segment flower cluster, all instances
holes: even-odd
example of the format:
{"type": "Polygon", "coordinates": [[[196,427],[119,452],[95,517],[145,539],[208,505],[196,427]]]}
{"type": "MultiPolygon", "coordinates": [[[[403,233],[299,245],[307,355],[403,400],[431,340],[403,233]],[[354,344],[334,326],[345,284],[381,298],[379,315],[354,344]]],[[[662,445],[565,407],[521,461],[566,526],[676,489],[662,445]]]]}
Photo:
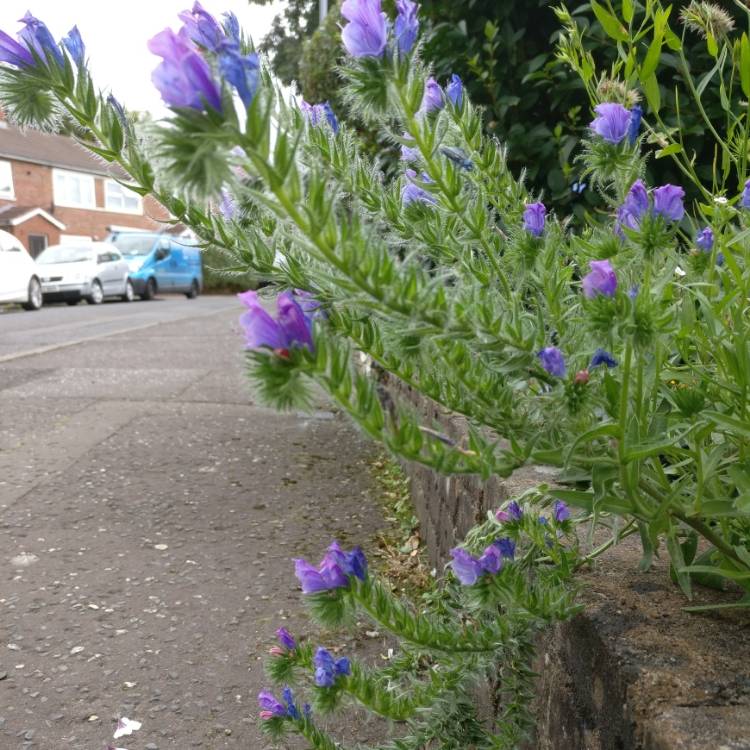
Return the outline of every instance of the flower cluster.
{"type": "Polygon", "coordinates": [[[328,101],[321,103],[312,105],[302,99],[299,106],[301,111],[308,121],[313,127],[318,126],[326,123],[334,133],[338,133],[339,125],[337,118],[328,101]]]}
{"type": "Polygon", "coordinates": [[[270,691],[261,691],[258,695],[258,702],[260,710],[260,718],[265,721],[275,718],[289,718],[294,720],[298,720],[303,716],[309,719],[310,713],[310,707],[305,703],[301,714],[295,702],[291,689],[287,686],[282,690],[282,698],[284,703],[280,702],[270,691]]]}
{"type": "Polygon", "coordinates": [[[19,68],[29,68],[39,64],[54,65],[60,68],[64,67],[63,49],[67,50],[75,64],[79,67],[83,66],[85,61],[85,47],[78,28],[74,26],[66,36],[57,44],[48,27],[28,11],[19,22],[24,24],[24,28],[17,34],[17,39],[13,39],[9,34],[0,30],[0,62],[6,62],[19,68]]]}
{"type": "Polygon", "coordinates": [[[319,647],[314,655],[313,664],[315,669],[314,676],[314,681],[317,686],[326,688],[333,687],[337,680],[341,676],[348,676],[351,672],[351,666],[348,658],[342,657],[336,660],[325,648],[319,647]]]}
{"type": "Polygon", "coordinates": [[[668,184],[654,189],[651,202],[647,189],[641,179],[634,182],[629,191],[622,206],[618,210],[616,232],[622,236],[622,226],[634,231],[640,230],[642,219],[649,214],[660,217],[667,222],[680,222],[685,215],[684,202],[685,192],[681,187],[668,184]]]}
{"type": "Polygon", "coordinates": [[[312,327],[318,304],[304,293],[283,292],[276,298],[277,318],[273,318],[262,306],[257,292],[251,290],[238,295],[239,298],[248,309],[240,318],[240,323],[244,331],[247,349],[270,348],[282,355],[288,355],[289,349],[296,347],[306,347],[313,350],[312,327]]]}
{"type": "Polygon", "coordinates": [[[148,41],[148,49],[163,60],[152,73],[152,81],[169,107],[202,110],[209,108],[218,112],[223,111],[222,84],[215,77],[211,64],[211,56],[215,59],[218,70],[225,81],[230,84],[246,107],[250,105],[257,89],[260,68],[259,59],[256,53],[242,54],[238,25],[234,17],[228,13],[225,29],[196,1],[192,10],[182,12],[179,16],[184,24],[177,33],[167,27],[148,41]]]}
{"type": "Polygon", "coordinates": [[[513,560],[515,553],[515,543],[509,538],[503,538],[494,541],[486,548],[480,557],[475,557],[463,548],[455,548],[451,550],[452,560],[450,564],[458,580],[464,585],[473,585],[481,577],[487,574],[496,574],[502,569],[505,559],[513,560]]]}
{"type": "Polygon", "coordinates": [[[295,574],[300,583],[303,593],[310,594],[341,588],[349,587],[349,577],[353,576],[363,581],[367,578],[367,560],[361,548],[357,547],[348,552],[344,551],[335,540],[329,547],[325,555],[317,567],[312,565],[303,559],[295,559],[295,574]]]}
{"type": "Polygon", "coordinates": [[[389,32],[392,26],[398,52],[402,55],[408,54],[415,44],[419,28],[419,21],[417,17],[418,5],[412,0],[396,0],[397,17],[393,26],[382,9],[381,0],[344,0],[341,7],[342,16],[349,22],[342,29],[342,41],[348,53],[354,58],[380,58],[387,52],[389,32]]]}
{"type": "Polygon", "coordinates": [[[516,522],[521,520],[523,517],[523,511],[517,501],[513,500],[508,505],[506,509],[498,510],[495,514],[496,520],[502,523],[516,522]]]}
{"type": "Polygon", "coordinates": [[[620,103],[610,102],[597,105],[594,109],[597,116],[590,124],[590,129],[605,141],[616,146],[627,138],[630,144],[634,144],[638,137],[643,112],[641,106],[636,104],[630,111],[620,103]]]}

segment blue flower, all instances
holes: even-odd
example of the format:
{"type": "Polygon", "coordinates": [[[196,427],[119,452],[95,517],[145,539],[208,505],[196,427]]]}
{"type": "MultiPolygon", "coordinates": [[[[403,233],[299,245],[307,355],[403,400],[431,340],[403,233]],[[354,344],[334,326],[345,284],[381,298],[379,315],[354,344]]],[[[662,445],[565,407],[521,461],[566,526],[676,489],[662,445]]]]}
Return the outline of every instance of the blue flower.
{"type": "Polygon", "coordinates": [[[550,374],[557,377],[564,377],[566,373],[566,366],[563,354],[557,347],[552,346],[541,350],[538,355],[542,367],[550,374]]]}
{"type": "Polygon", "coordinates": [[[511,539],[506,537],[507,538],[502,538],[497,541],[498,546],[503,557],[510,559],[514,558],[516,546],[515,542],[511,539]]]}
{"type": "Polygon", "coordinates": [[[473,163],[466,153],[460,148],[444,146],[440,148],[440,152],[444,155],[451,161],[463,169],[470,171],[473,169],[473,163]]]}
{"type": "Polygon", "coordinates": [[[707,253],[713,249],[714,241],[714,234],[712,228],[707,226],[696,235],[696,244],[698,248],[707,253]]]}
{"type": "Polygon", "coordinates": [[[624,226],[632,230],[639,230],[641,218],[649,211],[649,202],[648,193],[642,180],[638,179],[632,185],[625,199],[624,203],[618,210],[618,217],[615,231],[622,236],[621,226],[624,226]]]}
{"type": "MultiPolygon", "coordinates": [[[[421,160],[421,154],[418,148],[409,146],[402,144],[401,147],[401,151],[400,160],[407,162],[415,162],[421,160]]],[[[411,137],[406,131],[401,136],[406,139],[410,139],[411,137]]]]}
{"type": "Polygon", "coordinates": [[[400,54],[404,55],[409,53],[413,47],[418,33],[419,26],[419,22],[417,18],[418,7],[417,3],[412,0],[396,0],[396,6],[398,13],[395,23],[394,30],[395,36],[400,54]]]}
{"type": "MultiPolygon", "coordinates": [[[[427,205],[437,204],[437,199],[433,195],[422,188],[415,181],[417,175],[413,169],[408,169],[406,172],[407,181],[402,188],[401,196],[403,208],[415,203],[421,203],[427,205]]],[[[423,173],[422,178],[423,184],[430,182],[429,177],[423,173]]]]}
{"type": "Polygon", "coordinates": [[[286,712],[287,716],[295,720],[300,718],[300,713],[294,701],[292,690],[287,686],[285,686],[282,691],[282,696],[287,705],[287,709],[286,712]]]}
{"type": "Polygon", "coordinates": [[[546,218],[546,208],[542,202],[537,202],[532,204],[527,204],[523,215],[524,229],[529,233],[535,237],[541,237],[544,233],[546,218]]]}
{"type": "Polygon", "coordinates": [[[423,97],[418,114],[422,115],[437,111],[443,108],[444,104],[444,97],[442,89],[433,76],[429,77],[425,83],[423,97]]]}
{"type": "Polygon", "coordinates": [[[208,64],[191,41],[184,35],[177,35],[167,27],[148,41],[148,49],[154,54],[163,58],[163,62],[152,72],[152,80],[167,105],[178,108],[191,108],[203,111],[207,105],[218,112],[222,111],[221,93],[208,64]]]}
{"type": "Polygon", "coordinates": [[[282,627],[276,630],[276,634],[279,642],[286,650],[291,651],[296,649],[296,641],[286,628],[282,627]]]}
{"type": "Polygon", "coordinates": [[[629,134],[632,117],[631,112],[619,103],[603,103],[596,106],[594,110],[598,116],[590,123],[590,128],[607,142],[614,144],[618,144],[629,134]]]}
{"type": "Polygon", "coordinates": [[[609,298],[614,297],[618,285],[617,276],[611,264],[608,260],[602,260],[600,261],[590,261],[591,272],[582,279],[583,293],[586,298],[591,299],[599,295],[601,295],[609,298]]]}
{"type": "Polygon", "coordinates": [[[745,184],[744,187],[740,202],[740,206],[743,208],[750,208],[750,179],[748,179],[745,184]]]}
{"type": "Polygon", "coordinates": [[[659,215],[670,221],[676,222],[681,221],[685,213],[683,201],[685,193],[681,187],[668,184],[654,190],[653,194],[654,202],[654,214],[659,215]]]}
{"type": "Polygon", "coordinates": [[[225,38],[224,31],[214,17],[196,0],[191,11],[185,10],[177,15],[183,21],[185,33],[195,43],[213,52],[217,51],[219,46],[225,38]]]}
{"type": "Polygon", "coordinates": [[[115,112],[115,114],[123,130],[127,131],[129,127],[129,123],[127,119],[126,113],[121,103],[110,93],[107,98],[107,102],[115,112]]]}
{"type": "Polygon", "coordinates": [[[643,112],[642,107],[637,103],[630,111],[630,121],[628,133],[628,138],[631,145],[635,144],[639,134],[643,112]]]}
{"type": "Polygon", "coordinates": [[[334,133],[338,133],[339,127],[338,121],[328,101],[323,103],[312,105],[302,100],[300,104],[300,109],[312,126],[317,126],[322,123],[326,122],[334,133]]]}
{"type": "Polygon", "coordinates": [[[64,67],[64,61],[62,53],[49,30],[43,22],[36,18],[28,11],[20,21],[25,24],[25,28],[19,32],[18,36],[28,49],[36,53],[41,60],[47,62],[50,56],[59,67],[64,67]]]}
{"type": "Polygon", "coordinates": [[[236,90],[245,107],[249,107],[255,95],[258,84],[260,68],[259,59],[257,53],[251,53],[247,55],[242,55],[236,42],[227,40],[220,44],[218,55],[219,69],[222,75],[236,90]]]}
{"type": "Polygon", "coordinates": [[[241,34],[240,25],[237,16],[232,12],[231,11],[223,13],[224,23],[224,29],[228,38],[240,45],[241,40],[241,34]]]}
{"type": "Polygon", "coordinates": [[[618,363],[612,355],[607,351],[601,348],[597,348],[592,357],[589,367],[590,371],[601,365],[605,365],[609,368],[616,367],[618,363]]]}
{"type": "Polygon", "coordinates": [[[313,664],[315,668],[315,684],[320,687],[333,687],[338,677],[349,675],[351,672],[350,660],[344,657],[337,660],[324,648],[319,647],[314,655],[313,664]]]}
{"type": "Polygon", "coordinates": [[[568,508],[567,504],[560,500],[556,500],[553,507],[553,515],[556,522],[561,523],[566,520],[570,519],[570,512],[568,508]]]}
{"type": "Polygon", "coordinates": [[[386,49],[388,27],[386,17],[381,8],[381,0],[344,0],[341,7],[341,13],[348,22],[342,31],[342,40],[347,51],[355,58],[368,57],[382,57],[386,49]]]}
{"type": "Polygon", "coordinates": [[[79,68],[83,66],[85,61],[85,46],[79,31],[78,27],[74,25],[66,37],[62,38],[62,43],[70,54],[74,62],[79,68]]]}
{"type": "Polygon", "coordinates": [[[446,87],[446,95],[455,107],[460,108],[463,100],[463,86],[461,78],[456,74],[452,74],[450,79],[446,87]]]}
{"type": "Polygon", "coordinates": [[[19,68],[24,68],[33,66],[35,62],[33,57],[26,47],[15,40],[6,33],[0,30],[0,62],[7,62],[19,68]]]}

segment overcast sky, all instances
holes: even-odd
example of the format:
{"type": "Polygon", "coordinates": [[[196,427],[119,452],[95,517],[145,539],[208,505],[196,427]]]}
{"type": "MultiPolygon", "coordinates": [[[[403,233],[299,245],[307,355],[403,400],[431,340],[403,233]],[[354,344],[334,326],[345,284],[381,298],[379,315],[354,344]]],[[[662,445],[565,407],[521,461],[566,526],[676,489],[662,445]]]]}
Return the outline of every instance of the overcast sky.
{"type": "MultiPolygon", "coordinates": [[[[160,59],[148,53],[146,41],[167,26],[179,28],[177,13],[192,6],[192,0],[26,0],[0,0],[0,29],[14,36],[22,26],[16,21],[29,10],[48,25],[56,39],[66,34],[73,25],[77,23],[85,42],[95,83],[99,88],[111,90],[128,109],[147,110],[159,115],[165,112],[158,93],[149,79],[160,59]]],[[[244,29],[258,43],[269,29],[273,18],[284,4],[284,0],[276,0],[268,6],[249,5],[246,0],[202,0],[202,6],[218,16],[226,10],[234,11],[244,29]]]]}

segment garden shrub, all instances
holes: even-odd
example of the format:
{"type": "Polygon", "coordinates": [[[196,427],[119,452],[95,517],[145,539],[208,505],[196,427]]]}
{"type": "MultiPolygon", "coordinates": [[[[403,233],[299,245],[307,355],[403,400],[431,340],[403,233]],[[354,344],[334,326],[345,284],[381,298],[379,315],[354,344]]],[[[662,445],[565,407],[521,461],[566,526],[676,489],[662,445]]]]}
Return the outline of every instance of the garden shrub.
{"type": "Polygon", "coordinates": [[[402,171],[385,176],[329,104],[284,103],[231,13],[221,25],[196,3],[179,35],[165,29],[149,45],[163,60],[153,77],[172,113],[164,122],[136,126],[114,99],[99,96],[86,67],[82,39],[73,32],[58,46],[42,23],[28,15],[18,40],[0,35],[0,103],[20,125],[53,126],[64,111],[78,121],[84,146],[128,172],[133,190],[153,195],[207,244],[223,248],[237,268],[247,268],[280,288],[272,313],[254,290],[241,294],[249,371],[264,399],[282,409],[305,406],[316,383],[366,432],[396,455],[444,473],[507,477],[525,464],[544,463],[560,468],[557,486],[540,485],[487,516],[452,553],[450,570],[429,607],[416,608],[376,581],[360,548],[345,550],[333,542],[318,565],[296,559],[295,571],[312,614],[325,625],[339,625],[363,615],[398,638],[402,647],[386,667],[367,667],[280,630],[267,667],[272,681],[302,685],[313,707],[297,700],[289,687],[259,695],[263,726],[271,735],[302,734],[314,748],[335,748],[316,718],[351,700],[397,723],[397,738],[381,747],[506,748],[517,747],[531,730],[532,648],[539,630],[576,612],[574,572],[624,537],[639,534],[645,570],[659,550],[667,550],[675,579],[689,601],[696,597],[696,584],[728,587],[734,591],[721,605],[690,604],[690,610],[750,606],[750,319],[750,180],[748,176],[750,45],[747,34],[732,34],[714,7],[694,1],[680,38],[663,4],[595,6],[602,27],[617,43],[619,62],[604,69],[571,15],[561,8],[560,58],[580,73],[592,108],[579,154],[581,175],[601,197],[604,209],[576,228],[530,193],[510,168],[505,149],[483,131],[483,117],[456,74],[436,80],[421,59],[416,4],[400,0],[392,23],[380,14],[380,0],[345,0],[343,98],[357,117],[401,148],[402,171]],[[685,138],[664,120],[660,59],[665,45],[684,68],[685,37],[702,30],[711,68],[685,81],[716,153],[708,184],[685,138]],[[355,354],[366,354],[382,368],[470,423],[467,441],[457,443],[407,405],[383,398],[373,374],[355,366],[355,354]],[[489,670],[501,674],[500,714],[494,727],[481,724],[472,701],[473,687],[489,670]],[[691,202],[680,184],[651,185],[646,167],[653,151],[670,160],[698,199],[691,202]],[[711,123],[701,97],[717,87],[724,119],[711,123]],[[579,546],[578,526],[610,532],[600,547],[579,546]]]}

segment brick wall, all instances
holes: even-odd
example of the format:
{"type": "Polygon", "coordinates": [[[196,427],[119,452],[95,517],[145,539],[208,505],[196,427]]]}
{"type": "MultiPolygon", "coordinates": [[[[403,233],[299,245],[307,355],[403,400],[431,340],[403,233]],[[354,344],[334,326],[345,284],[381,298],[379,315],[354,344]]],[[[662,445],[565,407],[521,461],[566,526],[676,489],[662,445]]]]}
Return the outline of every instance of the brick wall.
{"type": "MultiPolygon", "coordinates": [[[[15,194],[15,201],[0,200],[0,206],[13,205],[42,208],[67,226],[63,234],[91,236],[95,240],[103,240],[108,233],[107,227],[113,225],[156,231],[162,227],[159,222],[168,218],[168,212],[150,196],[144,199],[142,215],[117,212],[104,210],[104,177],[95,177],[96,209],[84,209],[54,206],[52,168],[20,161],[11,161],[15,194]]],[[[45,221],[36,218],[24,224],[6,229],[19,238],[28,248],[27,239],[29,234],[48,234],[50,245],[58,242],[62,231],[45,221]]]]}
{"type": "MultiPolygon", "coordinates": [[[[631,537],[605,553],[597,567],[580,574],[582,614],[541,634],[535,668],[538,678],[535,700],[536,735],[528,750],[750,750],[750,626],[745,609],[693,615],[683,611],[687,601],[670,579],[668,561],[662,556],[646,574],[637,568],[641,553],[637,537],[631,537]]],[[[471,526],[507,499],[542,482],[554,481],[555,472],[547,467],[531,467],[515,473],[509,480],[482,482],[476,477],[446,478],[415,464],[405,464],[421,529],[433,565],[441,567],[447,561],[450,549],[460,542],[471,526]]],[[[384,377],[383,388],[391,399],[412,402],[426,426],[436,427],[460,442],[466,435],[466,420],[447,411],[391,376],[384,377]]],[[[703,589],[699,594],[701,604],[736,602],[737,596],[703,589]]],[[[490,684],[477,697],[485,717],[495,692],[490,684]]]]}

